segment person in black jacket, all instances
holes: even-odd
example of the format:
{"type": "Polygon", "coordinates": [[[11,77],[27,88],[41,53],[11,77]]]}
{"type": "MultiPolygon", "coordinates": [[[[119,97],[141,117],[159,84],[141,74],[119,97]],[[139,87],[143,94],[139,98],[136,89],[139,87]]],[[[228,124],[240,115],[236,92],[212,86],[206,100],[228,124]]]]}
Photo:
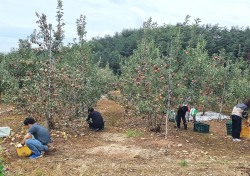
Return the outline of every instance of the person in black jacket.
{"type": "Polygon", "coordinates": [[[176,124],[178,129],[180,129],[180,126],[181,120],[183,121],[184,129],[187,129],[187,125],[185,116],[187,111],[188,111],[188,106],[186,105],[179,105],[179,107],[177,111],[176,120],[176,124]]]}
{"type": "Polygon", "coordinates": [[[94,109],[93,108],[89,108],[88,111],[89,115],[88,113],[88,118],[86,120],[89,124],[89,128],[94,130],[97,131],[104,129],[104,122],[102,116],[98,111],[94,111],[94,109]]]}

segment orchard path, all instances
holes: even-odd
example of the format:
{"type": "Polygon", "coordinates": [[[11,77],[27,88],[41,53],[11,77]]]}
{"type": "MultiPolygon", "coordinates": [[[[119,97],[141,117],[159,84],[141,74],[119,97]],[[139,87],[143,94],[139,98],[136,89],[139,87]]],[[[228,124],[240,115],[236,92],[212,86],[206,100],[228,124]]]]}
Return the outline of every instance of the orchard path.
{"type": "MultiPolygon", "coordinates": [[[[104,131],[100,132],[90,131],[82,120],[71,124],[74,129],[66,130],[63,126],[60,130],[55,130],[51,132],[53,142],[51,144],[49,153],[42,158],[31,160],[27,158],[18,158],[15,149],[15,144],[19,142],[27,129],[23,128],[16,135],[10,138],[5,138],[1,144],[4,150],[9,148],[10,152],[4,151],[1,153],[5,160],[5,167],[10,168],[5,174],[11,176],[18,175],[41,176],[39,175],[52,176],[76,176],[80,175],[85,176],[124,176],[128,175],[133,176],[141,176],[192,175],[199,176],[210,175],[225,175],[229,176],[242,175],[250,176],[250,149],[250,142],[247,138],[243,142],[237,143],[233,143],[230,137],[225,134],[225,121],[218,122],[214,121],[209,122],[210,126],[210,133],[206,134],[198,133],[192,131],[192,124],[190,123],[187,131],[182,130],[178,131],[174,128],[172,123],[169,123],[169,135],[167,141],[163,133],[158,133],[148,132],[141,124],[143,118],[132,119],[127,117],[132,115],[124,114],[124,108],[114,101],[104,97],[98,103],[96,109],[102,113],[106,121],[106,127],[104,131]],[[142,135],[138,137],[127,137],[128,131],[136,131],[142,131],[142,135]],[[76,135],[75,130],[81,135],[76,135]]],[[[3,121],[14,130],[24,117],[13,113],[5,114],[0,115],[2,125],[3,121]]]]}

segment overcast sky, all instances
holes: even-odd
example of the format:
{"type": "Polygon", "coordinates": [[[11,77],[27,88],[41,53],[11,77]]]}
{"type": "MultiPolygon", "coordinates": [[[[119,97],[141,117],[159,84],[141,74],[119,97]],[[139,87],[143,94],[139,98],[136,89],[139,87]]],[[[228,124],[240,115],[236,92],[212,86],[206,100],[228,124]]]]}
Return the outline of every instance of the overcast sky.
{"type": "MultiPolygon", "coordinates": [[[[217,24],[221,27],[226,27],[230,29],[232,26],[245,27],[243,28],[250,26],[250,0],[63,0],[63,8],[64,14],[63,18],[65,23],[65,45],[74,38],[77,38],[76,27],[76,19],[79,19],[81,14],[86,16],[86,20],[87,40],[97,36],[102,37],[106,34],[112,35],[116,32],[120,32],[124,29],[133,29],[142,27],[143,22],[152,17],[153,21],[158,23],[158,25],[169,24],[174,24],[184,22],[186,15],[190,15],[191,19],[190,23],[193,23],[195,18],[201,18],[201,24],[209,24],[213,25],[217,24]]],[[[18,48],[18,39],[27,39],[34,29],[38,29],[36,22],[37,18],[35,12],[46,14],[49,23],[51,23],[54,27],[56,24],[56,14],[57,0],[0,0],[0,52],[9,52],[11,48],[18,48]]]]}

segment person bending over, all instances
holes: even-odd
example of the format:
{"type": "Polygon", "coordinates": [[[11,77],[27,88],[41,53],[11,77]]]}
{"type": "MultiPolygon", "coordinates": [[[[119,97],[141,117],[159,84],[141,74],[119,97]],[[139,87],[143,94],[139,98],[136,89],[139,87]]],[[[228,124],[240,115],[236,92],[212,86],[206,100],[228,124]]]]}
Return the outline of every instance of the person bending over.
{"type": "Polygon", "coordinates": [[[232,124],[232,133],[233,141],[239,142],[240,140],[241,142],[240,136],[242,124],[242,118],[247,118],[248,116],[248,109],[250,106],[250,99],[249,99],[242,103],[235,105],[233,109],[231,114],[232,124]]]}
{"type": "Polygon", "coordinates": [[[180,129],[181,120],[182,120],[184,127],[185,131],[187,129],[187,125],[185,115],[188,110],[188,106],[186,105],[179,105],[179,107],[177,111],[176,120],[176,124],[178,129],[180,129]]]}

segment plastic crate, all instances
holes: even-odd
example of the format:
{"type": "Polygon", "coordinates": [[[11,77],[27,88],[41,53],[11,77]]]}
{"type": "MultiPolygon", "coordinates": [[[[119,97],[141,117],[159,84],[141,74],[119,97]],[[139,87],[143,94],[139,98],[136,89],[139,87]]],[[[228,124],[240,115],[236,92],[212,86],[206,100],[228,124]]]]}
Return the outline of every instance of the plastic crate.
{"type": "Polygon", "coordinates": [[[175,122],[176,116],[175,112],[172,110],[171,110],[168,115],[168,121],[173,122],[175,122]]]}
{"type": "Polygon", "coordinates": [[[176,117],[174,116],[169,116],[168,120],[171,122],[175,122],[176,121],[176,117]]]}
{"type": "Polygon", "coordinates": [[[194,126],[193,131],[198,132],[205,133],[209,133],[209,129],[210,125],[199,122],[195,123],[194,122],[194,126]]]}
{"type": "Polygon", "coordinates": [[[232,121],[230,120],[228,121],[227,121],[226,125],[227,135],[232,135],[232,121]]]}
{"type": "Polygon", "coordinates": [[[240,137],[245,138],[250,138],[250,127],[248,126],[243,126],[241,132],[240,137]]]}

